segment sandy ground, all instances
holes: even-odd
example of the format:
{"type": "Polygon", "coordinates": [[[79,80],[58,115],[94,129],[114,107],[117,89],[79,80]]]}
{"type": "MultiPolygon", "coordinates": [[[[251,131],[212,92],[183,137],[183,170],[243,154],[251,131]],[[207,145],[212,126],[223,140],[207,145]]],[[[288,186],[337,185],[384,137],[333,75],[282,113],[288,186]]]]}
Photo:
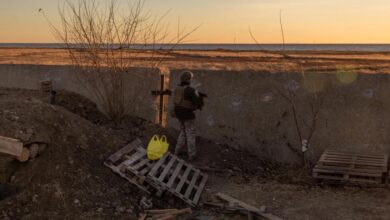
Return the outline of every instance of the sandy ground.
{"type": "MultiPolygon", "coordinates": [[[[248,203],[259,207],[265,205],[270,212],[286,219],[303,220],[322,220],[351,219],[357,220],[390,219],[389,209],[390,199],[390,193],[388,189],[380,188],[364,188],[348,186],[340,187],[336,187],[316,185],[306,185],[276,182],[274,181],[260,182],[256,180],[251,180],[244,183],[240,183],[236,181],[229,181],[222,184],[216,184],[212,187],[218,191],[225,192],[248,203]]],[[[239,218],[237,215],[237,219],[247,219],[243,217],[239,218]]]]}
{"type": "MultiPolygon", "coordinates": [[[[254,52],[220,51],[174,51],[168,55],[164,54],[154,55],[153,61],[159,56],[163,61],[160,67],[164,68],[179,69],[185,68],[211,70],[258,70],[266,72],[275,73],[282,71],[311,72],[312,71],[334,71],[347,69],[366,74],[390,72],[390,53],[356,52],[331,52],[333,51],[315,52],[311,51],[305,52],[287,52],[282,54],[277,52],[254,52]]],[[[67,65],[71,63],[66,51],[61,49],[36,49],[0,48],[0,64],[34,64],[57,65],[67,65]]],[[[151,53],[135,53],[131,60],[133,66],[151,66],[150,61],[151,53]]]]}

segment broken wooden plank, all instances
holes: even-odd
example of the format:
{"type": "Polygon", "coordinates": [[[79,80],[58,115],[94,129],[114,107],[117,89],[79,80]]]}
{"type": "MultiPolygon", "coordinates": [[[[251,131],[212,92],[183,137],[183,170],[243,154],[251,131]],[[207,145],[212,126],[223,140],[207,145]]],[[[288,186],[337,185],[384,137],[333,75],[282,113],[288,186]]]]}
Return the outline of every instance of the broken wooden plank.
{"type": "Polygon", "coordinates": [[[279,217],[269,213],[265,213],[263,212],[259,209],[253,206],[243,202],[228,195],[220,192],[215,195],[219,198],[230,203],[236,204],[241,207],[262,217],[271,220],[281,220],[283,219],[279,217]]]}

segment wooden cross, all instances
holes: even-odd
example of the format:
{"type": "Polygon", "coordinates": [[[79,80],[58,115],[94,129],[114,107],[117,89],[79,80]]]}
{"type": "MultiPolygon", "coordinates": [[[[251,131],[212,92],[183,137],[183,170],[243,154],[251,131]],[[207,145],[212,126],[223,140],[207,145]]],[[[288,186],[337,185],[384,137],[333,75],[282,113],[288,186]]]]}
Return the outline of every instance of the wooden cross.
{"type": "Polygon", "coordinates": [[[161,97],[160,98],[159,109],[159,123],[162,127],[163,126],[163,122],[164,104],[164,96],[170,96],[172,93],[172,91],[164,88],[165,77],[162,73],[161,75],[160,81],[160,90],[154,90],[152,91],[152,95],[161,97]]]}

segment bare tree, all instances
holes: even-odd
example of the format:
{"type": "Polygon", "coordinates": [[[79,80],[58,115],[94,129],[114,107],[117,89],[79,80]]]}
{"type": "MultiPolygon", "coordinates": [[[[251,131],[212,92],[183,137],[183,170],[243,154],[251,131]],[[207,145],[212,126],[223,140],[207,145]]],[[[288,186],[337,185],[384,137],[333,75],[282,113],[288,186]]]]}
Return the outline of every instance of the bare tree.
{"type": "Polygon", "coordinates": [[[110,119],[118,122],[123,118],[129,105],[124,83],[124,77],[130,74],[140,77],[132,72],[131,67],[135,66],[135,62],[140,60],[141,56],[147,54],[143,64],[148,68],[158,68],[164,59],[173,49],[198,28],[185,32],[178,27],[178,34],[170,39],[169,26],[163,22],[167,14],[160,16],[153,16],[144,10],[145,0],[126,0],[127,5],[125,9],[115,0],[107,1],[104,6],[93,0],[83,0],[73,1],[69,0],[59,7],[60,27],[55,25],[43,14],[48,21],[57,40],[64,44],[72,62],[80,71],[78,83],[83,83],[102,105],[103,110],[110,119]],[[162,42],[171,46],[163,50],[161,46],[162,42]]]}
{"type": "MultiPolygon", "coordinates": [[[[298,146],[293,146],[290,142],[285,144],[289,149],[302,160],[302,165],[305,167],[310,164],[310,158],[307,157],[307,153],[311,144],[313,136],[315,133],[317,128],[319,117],[320,112],[323,106],[327,94],[326,90],[322,91],[315,92],[311,92],[305,93],[301,91],[302,95],[306,95],[304,103],[298,103],[299,96],[298,88],[294,88],[296,85],[285,85],[281,88],[278,84],[273,81],[269,84],[271,84],[278,94],[286,100],[290,108],[290,110],[293,120],[294,127],[298,138],[299,144],[298,146]]],[[[290,79],[287,83],[295,82],[294,80],[290,79]]],[[[302,80],[306,76],[302,73],[302,80]]]]}
{"type": "MultiPolygon", "coordinates": [[[[282,97],[286,100],[290,108],[291,114],[293,118],[294,125],[299,143],[299,146],[293,146],[289,141],[286,145],[291,151],[301,159],[303,167],[307,166],[310,160],[307,156],[308,149],[311,143],[317,127],[320,112],[327,94],[326,91],[321,91],[305,94],[308,96],[304,104],[305,108],[297,101],[300,94],[299,94],[297,86],[289,84],[290,83],[297,83],[292,77],[290,73],[282,73],[284,81],[288,83],[281,86],[281,85],[274,80],[267,78],[266,79],[272,87],[282,97]],[[304,114],[307,112],[300,112],[299,109],[309,110],[309,115],[304,114]]],[[[285,38],[281,9],[279,12],[279,23],[281,31],[283,49],[281,54],[283,58],[292,58],[291,56],[287,55],[285,43],[285,38]]],[[[294,61],[300,68],[300,75],[302,80],[304,82],[306,74],[302,64],[299,59],[294,59],[294,61]]],[[[250,35],[256,44],[259,45],[259,44],[250,28],[249,30],[250,35]]]]}

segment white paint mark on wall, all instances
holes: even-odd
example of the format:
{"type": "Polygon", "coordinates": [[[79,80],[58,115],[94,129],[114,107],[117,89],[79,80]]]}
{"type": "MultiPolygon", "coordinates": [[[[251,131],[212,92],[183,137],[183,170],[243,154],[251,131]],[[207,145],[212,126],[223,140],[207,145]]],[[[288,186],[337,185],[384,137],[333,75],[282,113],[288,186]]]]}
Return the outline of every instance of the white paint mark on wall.
{"type": "Polygon", "coordinates": [[[207,121],[207,123],[210,127],[214,125],[215,124],[214,117],[211,115],[210,114],[207,118],[206,123],[207,121]]]}
{"type": "Polygon", "coordinates": [[[374,94],[374,91],[371,89],[365,89],[362,93],[363,97],[370,99],[373,98],[374,94]]]}
{"type": "Polygon", "coordinates": [[[293,80],[292,80],[288,82],[286,86],[288,90],[293,91],[298,91],[300,89],[300,85],[297,81],[293,80]]]}
{"type": "Polygon", "coordinates": [[[239,98],[234,98],[232,102],[231,103],[231,108],[233,112],[236,112],[240,110],[242,105],[242,100],[239,98]]]}
{"type": "Polygon", "coordinates": [[[261,99],[262,102],[269,102],[273,100],[273,94],[272,92],[269,92],[262,94],[261,99]]]}
{"type": "Polygon", "coordinates": [[[44,79],[42,80],[52,80],[52,74],[49,72],[48,72],[44,74],[44,79]]]}
{"type": "Polygon", "coordinates": [[[232,106],[234,107],[238,107],[242,105],[242,100],[240,99],[235,99],[234,101],[233,99],[232,106]]]}

